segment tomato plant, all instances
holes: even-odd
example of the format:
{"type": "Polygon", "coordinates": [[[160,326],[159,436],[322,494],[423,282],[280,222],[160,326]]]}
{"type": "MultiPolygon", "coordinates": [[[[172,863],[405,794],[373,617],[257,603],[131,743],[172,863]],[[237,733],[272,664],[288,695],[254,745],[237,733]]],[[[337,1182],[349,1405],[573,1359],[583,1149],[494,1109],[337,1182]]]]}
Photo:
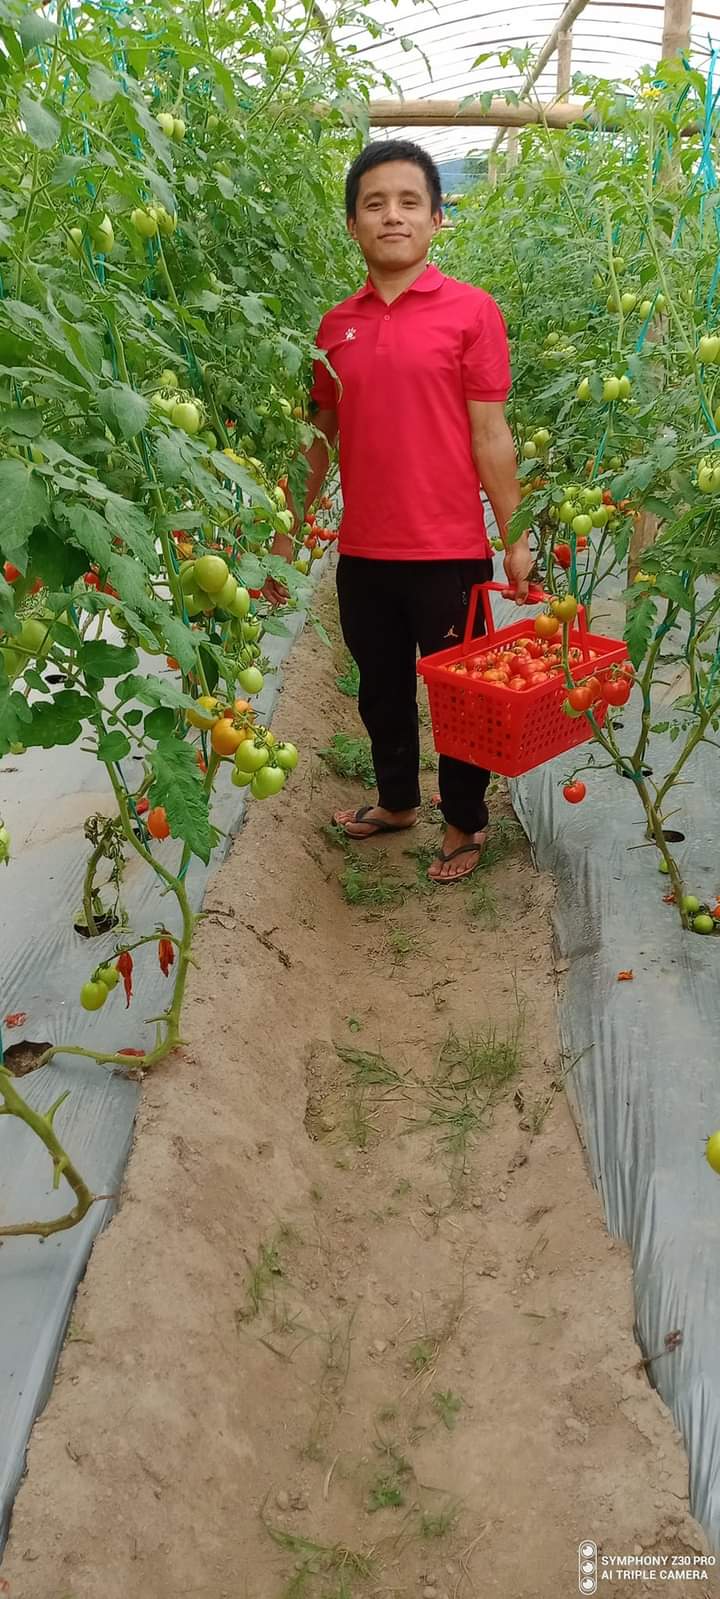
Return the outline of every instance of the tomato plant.
{"type": "MultiPolygon", "coordinates": [[[[287,628],[261,597],[268,576],[282,577],[291,610],[310,597],[305,576],[269,554],[275,533],[292,525],[279,474],[301,505],[307,474],[300,452],[315,436],[304,405],[319,315],[352,288],[351,252],[338,199],[343,172],[358,146],[370,69],[356,54],[344,58],[308,3],[293,20],[249,3],[227,12],[198,0],[99,10],[81,1],[50,14],[11,0],[3,7],[0,107],[0,753],[75,744],[93,750],[108,780],[111,815],[88,819],[89,852],[79,926],[90,939],[114,922],[125,860],[135,853],[174,901],[177,930],[159,928],[118,949],[118,957],[88,976],[77,1005],[100,1012],[120,972],[130,1004],[133,962],[151,944],[173,986],[154,1044],[134,1057],[134,1069],[145,1071],[177,1045],[195,919],[184,886],[191,857],[208,862],[217,839],[212,801],[223,759],[242,750],[253,708],[233,709],[236,694],[259,695],[269,670],[262,640],[287,628]],[[109,864],[116,906],[105,905],[96,875],[109,864]]],[[[0,1111],[28,1122],[75,1193],[75,1208],[56,1221],[0,1230],[48,1234],[81,1219],[94,1198],[59,1141],[52,1110],[42,1117],[29,1108],[6,1069],[0,1067],[0,1111]]],[[[279,794],[298,757],[293,745],[273,747],[263,737],[259,754],[268,774],[247,784],[254,799],[279,794]]],[[[127,1067],[127,1054],[69,1046],[62,1052],[127,1067]]],[[[10,840],[0,835],[0,861],[7,860],[10,840]]],[[[320,555],[333,535],[317,530],[320,555]]]]}
{"type": "Polygon", "coordinates": [[[589,84],[589,96],[600,119],[618,116],[617,138],[575,127],[562,134],[530,128],[521,133],[522,159],[493,186],[480,184],[438,246],[444,269],[482,283],[497,298],[506,317],[513,353],[514,382],[508,409],[518,446],[522,502],[510,525],[510,538],[534,528],[541,582],[553,594],[563,590],[584,605],[591,625],[594,604],[611,579],[612,593],[625,595],[625,638],[638,687],[626,725],[612,714],[626,706],[631,689],[616,676],[602,686],[610,713],[601,727],[590,708],[585,713],[608,765],[632,783],[644,812],[647,832],[671,876],[674,903],[686,929],[682,876],[664,835],[670,801],[698,744],[720,733],[720,601],[714,576],[720,569],[720,347],[716,228],[708,224],[718,112],[713,83],[680,61],[663,64],[661,77],[645,71],[621,107],[610,83],[589,84]],[[526,445],[537,442],[539,422],[548,436],[541,478],[526,445]],[[673,673],[679,680],[673,702],[657,709],[657,691],[673,673]],[[664,757],[650,744],[664,734],[671,752],[664,757]]]}

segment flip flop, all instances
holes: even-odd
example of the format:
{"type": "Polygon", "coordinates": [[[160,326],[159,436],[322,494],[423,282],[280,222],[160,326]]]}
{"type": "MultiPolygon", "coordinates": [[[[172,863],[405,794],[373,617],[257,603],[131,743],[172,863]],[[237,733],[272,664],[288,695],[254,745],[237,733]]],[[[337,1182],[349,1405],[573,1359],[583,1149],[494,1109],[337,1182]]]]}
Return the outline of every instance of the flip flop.
{"type": "Polygon", "coordinates": [[[435,859],[443,863],[449,862],[461,855],[471,853],[476,854],[478,858],[468,870],[450,876],[442,877],[428,876],[428,880],[433,884],[443,885],[460,881],[472,875],[476,871],[485,848],[485,844],[474,843],[466,846],[461,846],[449,852],[442,850],[438,851],[435,859]]]}
{"type": "Polygon", "coordinates": [[[372,828],[372,832],[359,835],[347,832],[347,824],[336,820],[335,816],[332,818],[334,825],[341,827],[348,837],[358,842],[362,842],[366,838],[370,838],[376,834],[406,831],[417,825],[416,822],[401,825],[389,823],[379,818],[366,821],[369,812],[376,808],[371,803],[360,808],[348,819],[350,825],[356,824],[365,825],[372,828]]]}

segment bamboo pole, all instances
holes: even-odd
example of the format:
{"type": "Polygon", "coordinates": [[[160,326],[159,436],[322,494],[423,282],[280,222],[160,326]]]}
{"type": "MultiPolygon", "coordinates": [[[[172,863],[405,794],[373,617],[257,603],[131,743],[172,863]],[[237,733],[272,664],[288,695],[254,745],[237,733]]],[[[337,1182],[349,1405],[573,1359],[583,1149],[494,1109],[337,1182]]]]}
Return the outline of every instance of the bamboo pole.
{"type": "Polygon", "coordinates": [[[572,28],[566,30],[559,34],[557,60],[556,93],[559,101],[566,99],[570,90],[572,63],[572,28]]]}
{"type": "Polygon", "coordinates": [[[512,128],[508,131],[507,138],[507,162],[508,168],[512,168],[517,164],[519,152],[519,132],[517,128],[512,128]]]}
{"type": "Polygon", "coordinates": [[[692,19],[692,0],[665,0],[662,45],[662,59],[669,59],[688,49],[690,44],[692,19]]]}
{"type": "MultiPolygon", "coordinates": [[[[525,96],[534,86],[548,62],[558,48],[561,35],[568,32],[587,4],[589,0],[568,0],[557,23],[548,38],[531,70],[527,73],[519,92],[521,97],[525,96]]],[[[493,150],[497,149],[502,141],[503,133],[499,130],[492,145],[493,150]]]]}
{"type": "Polygon", "coordinates": [[[415,100],[372,99],[369,104],[369,121],[372,126],[484,126],[500,128],[544,124],[551,128],[563,129],[588,117],[588,108],[581,102],[545,106],[536,103],[522,102],[513,105],[497,95],[486,110],[479,104],[465,104],[456,100],[425,99],[415,100]]]}

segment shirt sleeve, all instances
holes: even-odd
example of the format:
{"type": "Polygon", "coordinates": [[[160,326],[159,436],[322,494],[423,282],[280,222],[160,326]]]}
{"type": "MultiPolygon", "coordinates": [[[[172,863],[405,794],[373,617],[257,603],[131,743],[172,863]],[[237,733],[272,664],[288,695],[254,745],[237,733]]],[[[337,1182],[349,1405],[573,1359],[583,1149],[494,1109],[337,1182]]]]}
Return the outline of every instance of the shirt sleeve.
{"type": "MultiPolygon", "coordinates": [[[[323,410],[336,410],[338,400],[336,383],[327,369],[321,361],[315,360],[313,364],[313,378],[310,394],[311,403],[315,408],[323,410]]],[[[316,335],[315,343],[317,348],[327,350],[327,341],[325,337],[326,322],[324,317],[316,335]]]]}
{"type": "Polygon", "coordinates": [[[468,330],[462,360],[462,377],[466,400],[505,403],[511,387],[510,355],[505,320],[496,302],[488,295],[483,298],[473,326],[468,330]]]}

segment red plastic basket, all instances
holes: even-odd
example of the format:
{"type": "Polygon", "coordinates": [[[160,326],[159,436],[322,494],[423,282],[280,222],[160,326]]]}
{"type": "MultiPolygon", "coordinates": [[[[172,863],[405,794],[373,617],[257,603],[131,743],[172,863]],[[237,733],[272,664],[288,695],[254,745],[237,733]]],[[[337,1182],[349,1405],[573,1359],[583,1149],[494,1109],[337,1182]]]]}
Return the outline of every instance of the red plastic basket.
{"type": "MultiPolygon", "coordinates": [[[[490,593],[495,590],[507,597],[513,592],[497,582],[473,586],[462,644],[420,659],[417,668],[427,687],[436,752],[508,776],[520,775],[592,738],[592,730],[586,717],[570,718],[562,710],[567,690],[561,677],[520,692],[492,682],[448,670],[455,662],[469,656],[478,657],[503,643],[534,636],[533,618],[524,617],[510,625],[496,630],[493,620],[490,593]],[[480,596],[485,616],[486,632],[482,637],[472,637],[480,596]]],[[[584,608],[580,605],[568,644],[581,648],[583,659],[570,668],[572,676],[580,679],[627,659],[627,650],[623,641],[588,632],[584,608]]],[[[531,589],[527,598],[530,603],[546,602],[549,597],[543,590],[531,589]]],[[[602,705],[593,712],[601,724],[608,707],[602,705]]]]}

